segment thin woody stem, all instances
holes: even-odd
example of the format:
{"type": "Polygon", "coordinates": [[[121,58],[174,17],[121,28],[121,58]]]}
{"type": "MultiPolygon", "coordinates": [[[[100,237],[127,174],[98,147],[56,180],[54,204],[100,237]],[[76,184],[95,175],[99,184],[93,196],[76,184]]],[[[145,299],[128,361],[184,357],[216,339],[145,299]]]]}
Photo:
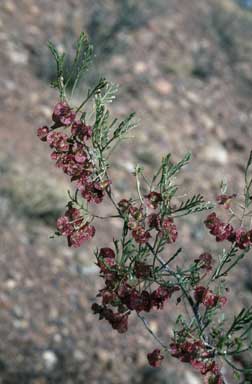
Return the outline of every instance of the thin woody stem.
{"type": "Polygon", "coordinates": [[[199,313],[198,308],[195,304],[192,298],[187,292],[183,286],[180,282],[176,272],[172,270],[169,266],[165,264],[161,257],[156,254],[152,246],[148,243],[147,244],[147,245],[153,254],[157,259],[160,263],[162,267],[176,279],[182,291],[190,305],[201,333],[201,334],[205,340],[204,333],[204,329],[203,327],[201,318],[199,313]]]}
{"type": "Polygon", "coordinates": [[[162,347],[163,348],[167,351],[169,351],[168,348],[160,339],[151,329],[148,323],[145,318],[138,313],[137,312],[137,316],[140,318],[144,325],[147,330],[154,338],[162,347]]]}

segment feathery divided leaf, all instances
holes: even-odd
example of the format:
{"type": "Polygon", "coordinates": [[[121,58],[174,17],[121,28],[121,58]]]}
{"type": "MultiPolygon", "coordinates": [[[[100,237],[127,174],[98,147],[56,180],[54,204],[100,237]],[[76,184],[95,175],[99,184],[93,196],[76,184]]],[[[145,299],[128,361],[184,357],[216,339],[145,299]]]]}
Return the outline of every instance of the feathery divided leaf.
{"type": "Polygon", "coordinates": [[[200,212],[204,210],[212,209],[214,206],[215,205],[210,202],[206,202],[205,203],[204,198],[201,194],[197,194],[183,202],[181,202],[180,206],[172,212],[174,213],[183,212],[183,216],[191,213],[200,212]]]}
{"type": "Polygon", "coordinates": [[[115,130],[113,134],[113,138],[121,138],[125,136],[129,131],[135,128],[138,124],[138,122],[134,119],[135,115],[135,112],[131,113],[119,124],[119,125],[115,130]]]}
{"type": "Polygon", "coordinates": [[[244,327],[250,323],[252,323],[252,308],[248,308],[248,309],[243,308],[237,316],[235,316],[233,322],[230,327],[227,333],[227,335],[233,334],[233,333],[244,329],[244,327]]]}
{"type": "Polygon", "coordinates": [[[245,187],[244,191],[245,199],[245,205],[247,209],[250,206],[251,202],[251,192],[252,180],[252,176],[250,179],[249,176],[249,170],[252,163],[252,152],[251,150],[250,154],[245,170],[245,187]]]}
{"type": "Polygon", "coordinates": [[[169,154],[165,157],[164,157],[162,161],[161,172],[161,176],[159,184],[161,192],[165,192],[169,186],[171,177],[177,174],[181,169],[184,166],[189,162],[191,158],[191,154],[187,153],[182,160],[175,164],[172,164],[170,158],[171,160],[171,155],[169,154]]]}
{"type": "Polygon", "coordinates": [[[64,69],[65,57],[65,53],[60,54],[55,45],[50,41],[48,43],[48,47],[54,58],[55,59],[57,72],[55,80],[51,82],[52,87],[56,88],[59,90],[60,94],[60,98],[63,99],[64,97],[64,69]]]}

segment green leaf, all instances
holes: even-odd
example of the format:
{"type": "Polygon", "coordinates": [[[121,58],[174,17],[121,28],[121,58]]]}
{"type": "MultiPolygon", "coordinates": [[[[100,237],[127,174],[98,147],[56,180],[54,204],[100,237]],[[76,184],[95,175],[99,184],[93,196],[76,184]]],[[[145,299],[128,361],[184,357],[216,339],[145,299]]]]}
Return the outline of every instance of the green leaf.
{"type": "Polygon", "coordinates": [[[52,81],[51,85],[59,90],[60,94],[60,98],[63,99],[65,98],[64,83],[64,67],[65,57],[65,53],[60,54],[55,45],[50,41],[48,43],[48,47],[54,58],[56,63],[57,71],[57,77],[56,79],[52,81]]]}
{"type": "Polygon", "coordinates": [[[245,199],[245,207],[247,208],[250,206],[251,202],[251,191],[250,191],[252,183],[252,178],[249,179],[249,169],[252,163],[252,152],[251,150],[250,154],[245,170],[245,187],[244,191],[245,199]]]}
{"type": "Polygon", "coordinates": [[[126,135],[127,135],[129,131],[133,129],[137,126],[138,122],[134,120],[135,114],[135,112],[131,113],[119,124],[119,125],[115,130],[113,134],[114,139],[117,138],[121,138],[126,135]]]}
{"type": "Polygon", "coordinates": [[[237,316],[235,316],[232,324],[229,329],[227,333],[227,335],[229,335],[244,329],[245,326],[251,323],[252,323],[252,307],[247,309],[245,308],[243,308],[237,316]]]}
{"type": "Polygon", "coordinates": [[[71,96],[72,97],[81,79],[84,74],[89,68],[93,58],[93,46],[89,43],[87,35],[83,32],[80,35],[79,39],[77,40],[76,49],[76,53],[75,57],[71,66],[71,70],[69,74],[67,79],[66,86],[67,87],[69,83],[73,83],[72,87],[71,96]]]}
{"type": "Polygon", "coordinates": [[[170,179],[178,173],[184,165],[185,166],[189,162],[191,158],[191,154],[187,153],[181,161],[175,164],[172,164],[171,159],[171,155],[169,154],[163,158],[162,163],[161,177],[160,180],[159,184],[161,193],[163,193],[167,190],[170,185],[170,179]]]}
{"type": "Polygon", "coordinates": [[[100,104],[106,105],[107,104],[113,102],[114,98],[115,99],[118,92],[118,85],[113,83],[107,83],[105,88],[104,93],[103,95],[99,95],[100,101],[99,99],[100,104]]]}
{"type": "Polygon", "coordinates": [[[212,209],[214,206],[214,204],[210,202],[206,202],[204,201],[204,197],[200,194],[196,195],[194,195],[194,196],[181,203],[179,207],[172,212],[174,213],[183,212],[183,216],[186,215],[193,213],[200,212],[206,210],[212,209]]]}

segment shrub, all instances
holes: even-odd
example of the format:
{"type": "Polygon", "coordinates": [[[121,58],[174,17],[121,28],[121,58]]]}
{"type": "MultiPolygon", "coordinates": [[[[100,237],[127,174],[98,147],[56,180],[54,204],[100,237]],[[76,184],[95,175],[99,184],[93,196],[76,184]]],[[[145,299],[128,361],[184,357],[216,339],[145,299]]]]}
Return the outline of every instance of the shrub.
{"type": "Polygon", "coordinates": [[[249,157],[245,172],[244,194],[240,196],[228,193],[224,184],[214,204],[206,201],[200,194],[191,196],[184,200],[178,195],[179,187],[176,183],[176,177],[191,159],[191,154],[187,154],[177,163],[173,162],[170,154],[164,156],[160,166],[151,179],[147,178],[142,167],[136,165],[134,173],[136,181],[137,198],[131,197],[117,201],[113,192],[113,182],[110,177],[110,167],[109,156],[115,145],[125,138],[136,125],[135,114],[131,114],[121,121],[111,118],[107,105],[114,100],[117,87],[101,78],[88,93],[79,106],[73,106],[71,99],[78,84],[91,61],[93,51],[85,35],[81,34],[76,46],[76,55],[69,73],[65,76],[64,65],[65,55],[58,52],[52,43],[48,45],[57,63],[57,77],[52,86],[58,89],[60,99],[52,112],[52,125],[38,128],[38,137],[52,149],[51,158],[70,178],[74,186],[74,192],[68,192],[69,199],[66,211],[57,221],[56,236],[65,236],[69,247],[78,247],[95,236],[95,221],[115,218],[122,222],[121,238],[113,240],[113,247],[104,247],[95,251],[97,262],[105,286],[97,293],[98,301],[92,305],[93,312],[106,321],[121,334],[127,332],[130,317],[135,313],[159,346],[147,354],[148,364],[158,368],[169,354],[182,362],[190,364],[203,375],[207,384],[220,384],[226,382],[222,369],[222,362],[226,362],[237,374],[251,372],[251,367],[242,370],[231,360],[251,348],[252,308],[244,308],[230,320],[224,316],[224,309],[227,304],[227,276],[250,251],[252,244],[252,230],[250,226],[252,201],[251,194],[252,179],[251,175],[252,151],[249,157]],[[218,257],[205,251],[189,262],[187,266],[174,265],[176,258],[183,251],[180,247],[168,258],[164,258],[164,251],[178,242],[177,223],[180,217],[213,209],[217,210],[207,215],[204,223],[214,241],[225,244],[218,257]],[[150,329],[144,313],[162,310],[170,300],[175,300],[179,309],[186,301],[190,319],[183,314],[179,314],[176,321],[173,338],[168,342],[163,341],[150,329]],[[92,206],[102,203],[105,198],[111,203],[111,214],[107,216],[97,215],[92,212],[92,206]],[[71,95],[65,94],[70,80],[73,85],[71,95]]]}

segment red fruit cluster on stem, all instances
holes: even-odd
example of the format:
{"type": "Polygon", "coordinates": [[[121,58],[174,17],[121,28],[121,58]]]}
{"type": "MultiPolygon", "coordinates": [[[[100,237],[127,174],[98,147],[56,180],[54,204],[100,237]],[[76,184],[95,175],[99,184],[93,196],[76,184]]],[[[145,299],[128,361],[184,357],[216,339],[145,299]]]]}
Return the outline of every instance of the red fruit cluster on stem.
{"type": "MultiPolygon", "coordinates": [[[[110,248],[101,248],[97,258],[98,259],[97,264],[100,269],[101,275],[104,279],[106,287],[99,291],[98,297],[102,297],[102,306],[99,306],[99,312],[97,312],[97,306],[93,307],[96,313],[110,313],[111,317],[112,310],[111,308],[116,307],[119,313],[126,315],[127,313],[127,320],[130,313],[134,311],[138,313],[143,312],[149,312],[154,309],[162,309],[166,301],[171,297],[173,293],[179,290],[179,286],[175,285],[170,287],[164,286],[158,286],[156,289],[152,290],[141,289],[141,282],[144,282],[147,277],[150,277],[151,273],[151,266],[144,263],[136,261],[134,264],[133,269],[136,279],[134,285],[129,279],[129,269],[125,268],[123,269],[116,260],[115,252],[110,248]]],[[[106,316],[99,317],[106,319],[111,325],[111,318],[106,316]]],[[[122,328],[126,331],[128,329],[122,328]]]]}
{"type": "Polygon", "coordinates": [[[210,233],[216,237],[216,241],[220,242],[226,240],[232,243],[240,249],[244,249],[252,245],[252,230],[246,231],[244,228],[240,227],[236,229],[230,224],[225,223],[219,218],[217,216],[215,212],[214,212],[209,215],[205,221],[205,224],[208,229],[210,229],[210,233]]]}
{"type": "Polygon", "coordinates": [[[170,344],[171,352],[171,356],[178,358],[182,362],[189,363],[203,375],[210,375],[213,379],[217,379],[222,381],[217,381],[217,383],[222,384],[223,382],[221,378],[220,370],[213,358],[213,355],[211,351],[209,351],[201,340],[188,340],[178,343],[179,342],[174,342],[170,344]]]}
{"type": "Polygon", "coordinates": [[[152,352],[147,354],[148,361],[151,366],[156,367],[154,368],[160,367],[161,363],[164,358],[164,357],[161,353],[160,349],[156,349],[152,352]]]}
{"type": "MultiPolygon", "coordinates": [[[[111,182],[110,180],[101,180],[96,171],[95,160],[92,158],[90,149],[87,141],[92,137],[92,128],[80,120],[76,120],[76,114],[65,101],[57,104],[54,109],[52,115],[53,125],[49,128],[45,126],[38,128],[37,135],[43,142],[47,142],[53,150],[51,157],[55,162],[57,167],[62,169],[71,179],[75,184],[77,190],[86,201],[98,204],[101,203],[104,197],[104,192],[111,182]],[[55,130],[62,127],[67,133],[55,130]]],[[[62,216],[57,221],[57,226],[60,233],[68,238],[68,245],[74,247],[79,247],[83,242],[92,238],[95,233],[95,228],[85,221],[79,210],[78,217],[70,217],[73,213],[73,207],[62,216]]]]}
{"type": "Polygon", "coordinates": [[[217,304],[224,305],[225,305],[227,301],[226,297],[214,294],[210,289],[206,288],[203,286],[197,286],[194,291],[194,296],[196,303],[205,305],[206,308],[213,308],[217,306],[217,304]]]}

